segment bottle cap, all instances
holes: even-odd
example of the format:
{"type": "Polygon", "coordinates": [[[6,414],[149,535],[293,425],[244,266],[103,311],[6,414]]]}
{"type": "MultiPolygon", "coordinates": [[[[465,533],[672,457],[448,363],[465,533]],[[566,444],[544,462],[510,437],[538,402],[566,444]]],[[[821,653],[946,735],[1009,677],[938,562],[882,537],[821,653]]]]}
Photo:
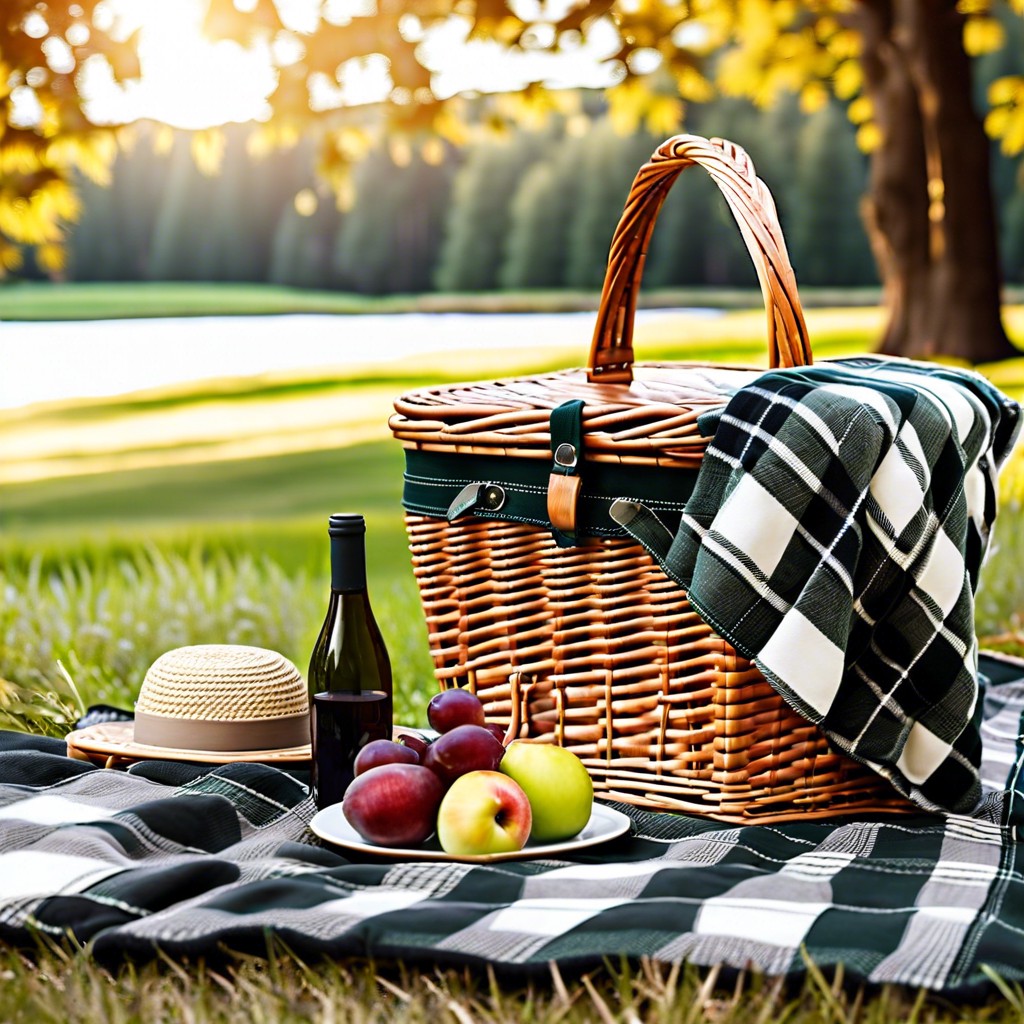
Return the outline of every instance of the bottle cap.
{"type": "Polygon", "coordinates": [[[361,514],[343,513],[330,514],[328,532],[330,536],[345,536],[361,534],[365,534],[365,520],[361,514]]]}

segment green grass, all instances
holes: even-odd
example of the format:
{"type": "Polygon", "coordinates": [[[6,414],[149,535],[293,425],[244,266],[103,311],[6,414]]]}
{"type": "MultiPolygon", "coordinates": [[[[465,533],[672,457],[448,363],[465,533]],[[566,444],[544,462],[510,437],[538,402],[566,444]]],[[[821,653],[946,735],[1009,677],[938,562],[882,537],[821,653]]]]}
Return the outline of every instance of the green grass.
{"type": "MultiPolygon", "coordinates": [[[[548,290],[476,293],[370,296],[342,292],[303,290],[264,284],[212,284],[204,282],[77,283],[65,284],[21,282],[0,285],[0,320],[47,320],[210,315],[261,315],[289,313],[335,313],[342,314],[469,311],[474,312],[547,312],[597,309],[598,291],[548,290]]],[[[760,306],[761,299],[757,289],[683,288],[644,291],[640,300],[642,307],[697,306],[738,309],[760,306]]],[[[876,305],[879,289],[809,289],[803,290],[802,297],[806,305],[876,305]]]]}
{"type": "Polygon", "coordinates": [[[219,964],[157,962],[108,974],[79,954],[54,949],[29,958],[12,951],[0,951],[0,1019],[45,1024],[151,1024],[173,1020],[209,1024],[306,1024],[311,1020],[361,1024],[593,1024],[765,1024],[887,1024],[894,1021],[934,1024],[961,1022],[1004,1024],[1021,1019],[1024,1003],[1019,987],[1007,987],[1007,996],[967,1005],[886,985],[870,991],[844,984],[841,972],[829,980],[812,967],[804,980],[786,984],[758,975],[652,964],[610,965],[579,975],[558,972],[527,982],[466,970],[416,970],[395,964],[360,961],[304,963],[280,948],[264,957],[238,957],[219,964]]]}
{"type": "Polygon", "coordinates": [[[372,516],[396,517],[400,512],[403,451],[397,443],[383,441],[353,447],[266,457],[95,474],[5,485],[0,523],[7,532],[57,526],[89,529],[113,522],[124,525],[164,524],[192,520],[242,522],[321,514],[324,518],[340,504],[372,516]]]}

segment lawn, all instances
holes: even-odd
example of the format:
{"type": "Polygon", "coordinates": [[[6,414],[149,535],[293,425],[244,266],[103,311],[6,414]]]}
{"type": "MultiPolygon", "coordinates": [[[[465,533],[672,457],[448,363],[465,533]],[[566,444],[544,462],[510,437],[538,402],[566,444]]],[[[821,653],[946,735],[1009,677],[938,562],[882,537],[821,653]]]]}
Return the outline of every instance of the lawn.
{"type": "MultiPolygon", "coordinates": [[[[598,293],[584,291],[548,290],[483,293],[369,296],[331,291],[316,291],[261,284],[209,284],[200,282],[51,284],[28,282],[0,284],[0,320],[72,320],[126,317],[309,313],[355,314],[397,312],[547,312],[597,309],[598,293]]],[[[746,309],[760,304],[758,292],[747,289],[682,288],[645,291],[640,300],[642,307],[713,306],[717,308],[746,309]]],[[[806,305],[876,305],[879,289],[807,289],[800,292],[806,305]]]]}
{"type": "MultiPolygon", "coordinates": [[[[303,668],[328,597],[326,514],[343,509],[367,515],[371,596],[395,664],[397,715],[422,724],[425,702],[435,688],[405,543],[400,504],[402,453],[385,426],[392,396],[446,376],[430,366],[409,366],[346,381],[293,378],[260,384],[232,380],[116,399],[0,413],[6,455],[0,470],[0,720],[60,735],[85,702],[131,703],[149,663],[166,648],[192,642],[256,643],[282,651],[303,668]]],[[[41,953],[42,972],[33,973],[13,950],[0,955],[0,1020],[38,1020],[305,1020],[313,1016],[339,1020],[591,1021],[944,1020],[970,1019],[974,1010],[891,990],[860,995],[810,972],[805,982],[784,988],[753,977],[612,966],[585,979],[556,979],[534,987],[496,986],[453,970],[419,976],[394,965],[302,965],[283,953],[268,960],[247,960],[225,969],[163,965],[108,976],[72,952],[41,953]]],[[[1015,567],[1024,563],[1023,473],[1015,463],[1007,473],[999,559],[988,563],[979,600],[979,629],[1017,643],[1024,592],[1015,567]]],[[[763,313],[738,311],[708,322],[700,335],[680,340],[672,315],[647,323],[640,335],[640,358],[761,361],[763,313]]],[[[862,351],[879,320],[877,309],[810,310],[808,316],[818,355],[862,351]]],[[[549,355],[530,354],[516,367],[507,354],[478,353],[458,368],[474,378],[551,368],[549,355]]],[[[1010,989],[1007,1000],[978,1006],[976,1020],[1020,1019],[1024,997],[1010,989]]],[[[1024,359],[985,369],[1006,391],[1024,397],[1024,359]]],[[[137,315],[144,305],[97,290],[94,315],[137,315]]],[[[177,312],[202,312],[209,297],[183,287],[174,294],[177,312]]],[[[17,316],[17,289],[0,289],[0,316],[17,316]]],[[[251,312],[243,289],[236,302],[226,290],[217,311],[251,312]]],[[[21,315],[42,315],[39,295],[26,292],[21,315]]],[[[82,316],[83,294],[63,301],[57,291],[50,298],[82,316]]],[[[1024,310],[1013,309],[1009,320],[1017,338],[1024,339],[1024,310]]],[[[167,294],[152,296],[152,309],[167,309],[167,294]]]]}

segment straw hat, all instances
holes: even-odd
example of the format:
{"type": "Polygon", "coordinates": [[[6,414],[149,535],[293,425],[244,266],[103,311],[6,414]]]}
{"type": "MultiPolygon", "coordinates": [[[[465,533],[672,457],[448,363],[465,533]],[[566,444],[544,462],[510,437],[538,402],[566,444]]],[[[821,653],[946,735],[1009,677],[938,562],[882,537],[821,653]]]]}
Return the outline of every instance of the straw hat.
{"type": "Polygon", "coordinates": [[[100,761],[110,766],[118,762],[157,758],[215,763],[249,760],[265,762],[310,760],[309,710],[306,687],[297,668],[280,654],[263,648],[235,645],[198,645],[174,649],[160,656],[147,671],[136,704],[134,722],[105,723],[72,732],[67,738],[69,756],[100,761]]]}

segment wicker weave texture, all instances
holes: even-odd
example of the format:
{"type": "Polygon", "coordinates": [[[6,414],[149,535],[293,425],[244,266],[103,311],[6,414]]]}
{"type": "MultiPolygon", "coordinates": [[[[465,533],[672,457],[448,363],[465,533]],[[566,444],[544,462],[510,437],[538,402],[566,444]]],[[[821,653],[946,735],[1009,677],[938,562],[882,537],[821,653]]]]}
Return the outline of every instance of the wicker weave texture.
{"type": "MultiPolygon", "coordinates": [[[[507,724],[513,734],[564,745],[583,758],[600,797],[703,815],[731,822],[773,821],[845,814],[914,809],[872,770],[830,750],[822,732],[790,709],[760,673],[696,614],[681,587],[667,578],[641,547],[626,539],[585,539],[572,548],[558,547],[547,527],[463,515],[453,521],[408,514],[406,524],[440,686],[467,686],[481,696],[490,719],[507,724]]],[[[707,444],[696,423],[701,413],[725,402],[741,371],[704,364],[633,364],[632,327],[645,256],[658,212],[673,181],[686,167],[703,166],[725,194],[758,273],[766,306],[768,362],[775,367],[810,364],[811,348],[774,204],[743,150],[726,141],[679,135],[663,144],[638,174],[611,244],[608,268],[586,368],[532,378],[453,385],[416,392],[398,399],[391,431],[410,450],[550,460],[550,410],[570,399],[584,399],[582,461],[648,465],[658,475],[699,467],[707,444]]]]}
{"type": "Polygon", "coordinates": [[[465,686],[479,694],[490,719],[512,727],[513,735],[561,744],[583,758],[599,797],[735,821],[800,819],[822,815],[910,809],[878,775],[845,757],[831,752],[821,731],[791,710],[754,667],[712,631],[641,548],[624,540],[590,540],[575,548],[558,548],[547,531],[530,525],[478,520],[452,523],[428,517],[407,516],[410,545],[425,610],[432,655],[441,686],[465,686]]]}

